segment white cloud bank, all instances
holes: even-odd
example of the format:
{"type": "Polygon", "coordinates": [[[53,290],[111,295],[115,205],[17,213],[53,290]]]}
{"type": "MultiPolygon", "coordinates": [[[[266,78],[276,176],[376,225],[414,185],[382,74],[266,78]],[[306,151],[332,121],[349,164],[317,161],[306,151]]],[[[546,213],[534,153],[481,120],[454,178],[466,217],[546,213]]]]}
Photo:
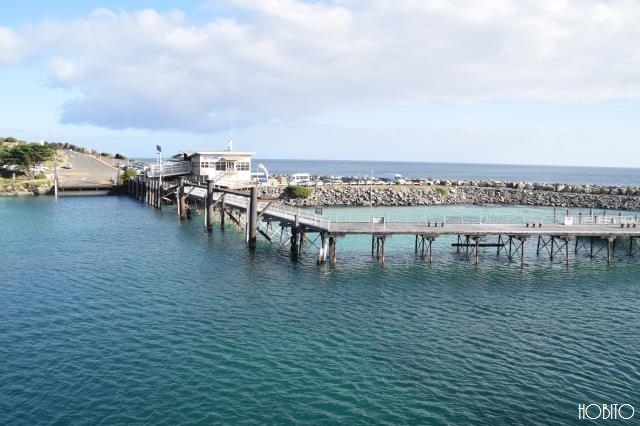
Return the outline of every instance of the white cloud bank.
{"type": "Polygon", "coordinates": [[[577,102],[640,98],[640,3],[629,0],[402,0],[340,0],[312,3],[289,0],[235,0],[234,5],[241,18],[214,17],[206,24],[194,25],[179,11],[163,14],[150,10],[131,12],[101,10],[69,22],[47,22],[16,33],[0,26],[0,61],[16,60],[24,49],[22,37],[47,57],[53,84],[74,89],[83,95],[61,106],[63,123],[85,123],[111,128],[172,129],[206,133],[228,127],[231,113],[238,126],[303,118],[336,106],[422,103],[434,101],[463,102],[503,99],[547,100],[577,102]]]}

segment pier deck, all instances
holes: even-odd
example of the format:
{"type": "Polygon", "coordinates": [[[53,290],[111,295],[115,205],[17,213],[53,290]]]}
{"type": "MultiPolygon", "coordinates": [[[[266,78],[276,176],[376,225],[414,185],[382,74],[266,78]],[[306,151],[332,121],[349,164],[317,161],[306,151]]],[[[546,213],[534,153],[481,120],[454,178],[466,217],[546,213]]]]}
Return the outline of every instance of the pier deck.
{"type": "MultiPolygon", "coordinates": [[[[262,217],[271,220],[287,224],[293,224],[297,221],[298,225],[315,232],[326,232],[335,236],[358,235],[427,235],[435,237],[451,235],[488,236],[507,235],[518,237],[554,236],[559,237],[640,237],[640,228],[628,221],[621,224],[619,217],[612,217],[610,224],[576,224],[570,225],[545,223],[541,226],[528,226],[524,223],[520,224],[450,223],[432,223],[428,224],[423,222],[392,222],[376,223],[365,221],[331,221],[301,209],[259,201],[258,210],[262,212],[262,217]]],[[[225,199],[226,204],[244,212],[247,208],[247,198],[227,195],[225,199]]],[[[213,200],[218,200],[221,195],[217,193],[213,200]]]]}
{"type": "Polygon", "coordinates": [[[609,237],[607,236],[618,237],[640,236],[640,228],[635,227],[620,227],[620,225],[577,225],[545,224],[541,227],[532,228],[525,225],[507,224],[451,224],[447,223],[443,226],[434,227],[421,223],[404,223],[392,222],[381,224],[374,224],[366,222],[332,222],[326,231],[336,235],[364,234],[391,235],[395,234],[440,236],[451,235],[487,236],[508,235],[516,237],[532,237],[553,235],[559,237],[609,237]]]}
{"type": "Polygon", "coordinates": [[[586,251],[589,256],[593,258],[605,253],[608,261],[613,259],[616,248],[616,239],[625,240],[625,251],[630,257],[640,254],[638,240],[640,233],[637,216],[607,216],[605,211],[602,216],[562,216],[563,224],[557,223],[554,212],[553,219],[513,219],[503,223],[490,222],[488,217],[472,219],[441,218],[437,220],[427,218],[423,221],[389,221],[384,217],[373,217],[368,221],[350,221],[330,220],[309,210],[279,204],[273,200],[258,200],[256,187],[246,192],[213,186],[213,181],[208,181],[207,187],[197,184],[185,184],[181,178],[179,186],[160,188],[159,182],[151,180],[144,183],[150,189],[140,190],[135,188],[143,182],[132,185],[135,194],[141,199],[147,197],[148,203],[160,207],[160,193],[176,191],[179,215],[183,220],[185,207],[180,207],[186,198],[199,199],[205,206],[205,227],[209,233],[212,229],[212,216],[216,208],[220,213],[220,226],[225,227],[225,216],[230,218],[233,223],[247,231],[247,241],[250,247],[256,247],[256,237],[258,233],[272,243],[276,234],[280,233],[280,243],[288,245],[297,257],[302,253],[302,247],[309,241],[319,249],[318,262],[323,264],[328,254],[333,264],[336,260],[337,238],[353,235],[371,235],[371,252],[384,264],[384,245],[387,238],[394,235],[409,235],[415,237],[415,253],[432,262],[433,241],[440,237],[453,236],[458,238],[451,244],[459,254],[462,250],[468,260],[473,256],[478,264],[480,248],[493,247],[497,249],[497,254],[504,252],[510,259],[518,257],[522,266],[525,259],[525,242],[537,239],[535,246],[537,256],[546,251],[551,260],[560,256],[568,265],[570,256],[570,241],[576,242],[572,252],[586,251]],[[308,234],[317,234],[316,239],[309,240],[308,234]],[[274,227],[274,223],[278,223],[279,231],[274,227]],[[283,240],[285,231],[288,237],[283,240]]]}

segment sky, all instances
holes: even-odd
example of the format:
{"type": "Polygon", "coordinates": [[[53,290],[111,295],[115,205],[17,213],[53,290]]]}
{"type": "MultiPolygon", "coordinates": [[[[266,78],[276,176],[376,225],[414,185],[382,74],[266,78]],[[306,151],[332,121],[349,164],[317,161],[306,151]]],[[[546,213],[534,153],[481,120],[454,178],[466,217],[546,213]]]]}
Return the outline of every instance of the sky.
{"type": "Polygon", "coordinates": [[[301,1],[289,0],[152,1],[136,0],[24,1],[1,5],[0,11],[0,135],[35,141],[59,141],[135,157],[154,157],[157,144],[168,155],[191,149],[225,149],[231,137],[234,150],[255,152],[258,158],[566,165],[638,167],[640,152],[640,2],[636,0],[354,0],[301,1]]]}

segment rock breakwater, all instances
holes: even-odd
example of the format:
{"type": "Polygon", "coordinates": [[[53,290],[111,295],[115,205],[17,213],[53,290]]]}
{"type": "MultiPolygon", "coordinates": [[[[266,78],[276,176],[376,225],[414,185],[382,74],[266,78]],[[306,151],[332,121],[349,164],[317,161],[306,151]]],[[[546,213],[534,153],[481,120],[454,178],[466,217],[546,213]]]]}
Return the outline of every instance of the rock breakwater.
{"type": "Polygon", "coordinates": [[[277,197],[287,204],[295,206],[367,206],[371,203],[375,206],[402,206],[466,204],[524,205],[626,210],[640,210],[640,187],[619,187],[588,185],[542,184],[519,182],[465,182],[438,181],[425,185],[398,185],[384,186],[376,185],[372,187],[365,185],[337,185],[314,187],[309,197],[293,199],[287,197],[284,187],[261,187],[261,197],[277,197]]]}

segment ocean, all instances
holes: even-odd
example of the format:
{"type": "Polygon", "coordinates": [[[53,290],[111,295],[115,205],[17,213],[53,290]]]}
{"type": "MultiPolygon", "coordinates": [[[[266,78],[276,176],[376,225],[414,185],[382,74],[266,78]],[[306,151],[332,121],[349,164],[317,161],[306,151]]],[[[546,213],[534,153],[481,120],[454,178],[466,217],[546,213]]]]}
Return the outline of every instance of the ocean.
{"type": "MultiPolygon", "coordinates": [[[[640,403],[640,291],[640,260],[619,249],[611,264],[604,257],[572,256],[570,264],[528,251],[524,268],[489,249],[483,250],[478,266],[457,253],[448,240],[437,241],[431,265],[414,253],[414,238],[397,236],[389,239],[384,266],[370,255],[370,238],[339,238],[337,265],[316,265],[317,247],[309,244],[300,258],[292,259],[289,248],[260,239],[256,250],[246,248],[243,232],[230,226],[207,235],[201,214],[180,224],[174,206],[157,210],[124,196],[0,198],[0,424],[441,424],[445,425],[580,424],[580,404],[594,418],[602,404],[626,404],[615,413],[638,422],[640,403]]],[[[548,209],[493,206],[425,206],[413,208],[378,208],[374,214],[409,218],[426,214],[496,215],[551,214],[548,209]]],[[[331,217],[369,216],[369,208],[326,209],[331,217]]],[[[297,164],[300,171],[313,172],[313,162],[297,164]]],[[[585,176],[578,173],[560,181],[577,181],[585,176]]],[[[394,169],[403,174],[413,163],[394,169]]]]}
{"type": "Polygon", "coordinates": [[[522,182],[578,184],[593,185],[640,186],[640,168],[591,167],[565,166],[484,164],[408,162],[377,161],[379,162],[354,161],[254,159],[254,169],[258,164],[262,164],[273,174],[287,174],[303,172],[318,176],[378,176],[390,173],[402,174],[406,178],[415,179],[425,178],[450,180],[498,180],[508,182],[522,182]]]}

